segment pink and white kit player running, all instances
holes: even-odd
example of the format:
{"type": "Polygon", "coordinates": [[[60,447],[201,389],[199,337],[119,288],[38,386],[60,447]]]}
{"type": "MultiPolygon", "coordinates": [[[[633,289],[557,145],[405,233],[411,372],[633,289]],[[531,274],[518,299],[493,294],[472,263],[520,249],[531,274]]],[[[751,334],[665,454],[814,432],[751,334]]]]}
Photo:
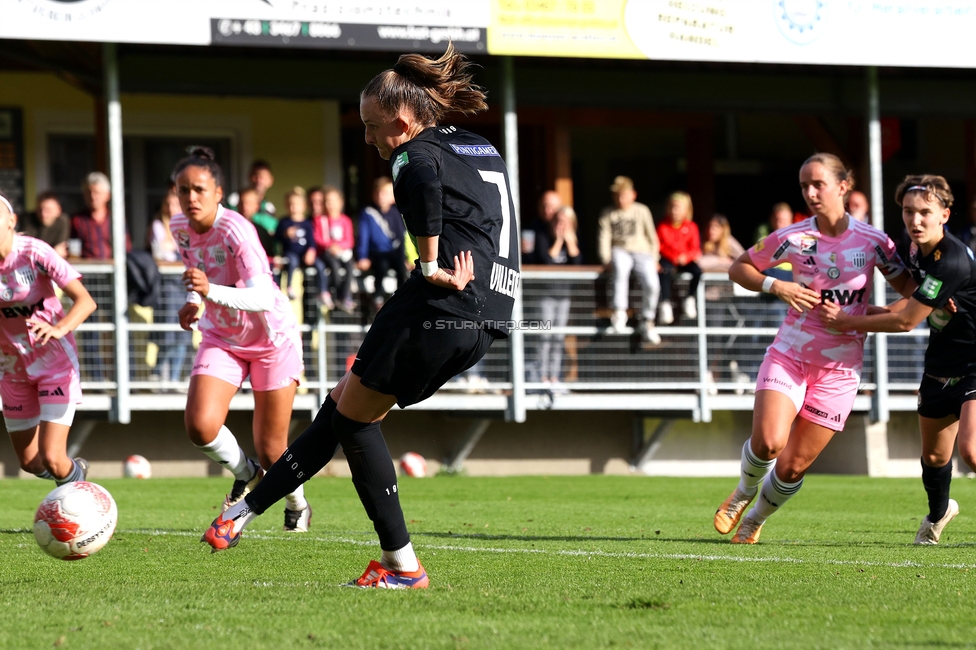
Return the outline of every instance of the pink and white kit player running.
{"type": "Polygon", "coordinates": [[[88,464],[82,459],[69,459],[65,451],[67,436],[72,423],[76,405],[81,399],[79,359],[72,330],[94,311],[95,303],[80,281],[81,275],[48,244],[40,240],[13,233],[16,218],[8,201],[0,195],[0,391],[5,425],[23,469],[42,478],[52,479],[60,484],[86,479],[88,464]],[[74,302],[67,318],[55,290],[55,284],[63,290],[74,302]]]}
{"type": "MultiPolygon", "coordinates": [[[[813,310],[800,313],[791,308],[768,351],[757,380],[756,390],[776,390],[790,396],[800,416],[836,431],[842,430],[853,404],[863,364],[864,333],[829,330],[813,310]],[[841,373],[824,373],[825,370],[845,371],[841,373]],[[816,386],[815,390],[807,390],[808,385],[816,386]]],[[[762,271],[786,262],[792,263],[794,281],[819,293],[822,301],[836,302],[847,314],[863,315],[871,304],[873,269],[878,267],[888,280],[906,271],[891,240],[885,233],[851,218],[847,230],[839,237],[826,236],[818,231],[815,216],[791,226],[775,231],[748,250],[749,257],[756,268],[762,271]]]]}

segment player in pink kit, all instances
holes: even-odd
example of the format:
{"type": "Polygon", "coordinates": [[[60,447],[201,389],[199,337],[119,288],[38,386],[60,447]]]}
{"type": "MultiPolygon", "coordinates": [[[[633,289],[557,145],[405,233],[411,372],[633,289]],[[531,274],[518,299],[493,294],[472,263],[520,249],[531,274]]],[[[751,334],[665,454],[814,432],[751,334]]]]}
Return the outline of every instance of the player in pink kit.
{"type": "Polygon", "coordinates": [[[66,443],[76,406],[81,400],[80,377],[77,349],[72,332],[95,310],[96,304],[80,281],[80,274],[44,241],[14,233],[16,217],[9,201],[0,193],[0,389],[5,425],[23,470],[61,484],[86,479],[89,464],[83,459],[70,459],[66,453],[66,443]],[[74,302],[66,315],[55,292],[54,283],[74,302]]]}
{"type": "Polygon", "coordinates": [[[849,314],[861,314],[884,310],[870,306],[874,268],[880,269],[890,284],[903,296],[910,296],[915,286],[896,252],[895,245],[886,234],[845,214],[844,197],[853,187],[852,175],[835,155],[819,153],[806,160],[800,170],[800,184],[805,201],[815,216],[774,232],[745,252],[730,268],[730,279],[750,290],[771,293],[792,307],[764,358],[757,380],[752,436],[742,448],[740,483],[715,513],[714,527],[724,535],[741,522],[732,543],[756,544],[765,520],[801,488],[804,474],[835,433],[842,430],[853,406],[863,363],[864,333],[830,331],[813,311],[824,301],[845,305],[849,314]],[[793,282],[777,280],[761,272],[788,260],[793,266],[793,282]],[[760,497],[744,519],[742,514],[758,493],[760,497]]]}
{"type": "MultiPolygon", "coordinates": [[[[187,303],[179,312],[181,326],[189,331],[195,322],[204,336],[193,365],[184,421],[190,439],[202,452],[235,474],[235,482],[224,502],[224,510],[242,499],[285,450],[294,397],[303,368],[302,345],[296,322],[284,295],[274,283],[267,258],[253,225],[239,214],[222,207],[222,173],[209,149],[197,148],[176,165],[173,176],[183,213],[172,217],[170,227],[187,270],[182,277],[188,292],[187,303]],[[232,432],[224,425],[232,397],[249,375],[254,396],[253,436],[259,464],[246,457],[232,432]],[[206,304],[202,316],[198,317],[200,304],[206,304]]],[[[284,531],[306,532],[312,514],[301,485],[286,498],[284,531]]]]}

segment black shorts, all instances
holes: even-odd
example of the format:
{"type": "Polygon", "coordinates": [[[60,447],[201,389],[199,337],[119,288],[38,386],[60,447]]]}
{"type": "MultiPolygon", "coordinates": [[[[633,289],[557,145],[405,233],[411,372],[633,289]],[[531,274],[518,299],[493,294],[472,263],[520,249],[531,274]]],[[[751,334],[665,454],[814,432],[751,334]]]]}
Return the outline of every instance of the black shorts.
{"type": "Polygon", "coordinates": [[[483,357],[495,338],[492,332],[467,319],[456,316],[429,306],[421,292],[413,289],[407,282],[380,309],[359,350],[351,371],[358,376],[365,387],[387,395],[393,395],[401,408],[423,401],[429,397],[453,377],[471,367],[483,357]]]}
{"type": "Polygon", "coordinates": [[[920,416],[933,419],[940,419],[953,414],[957,419],[961,417],[961,409],[964,402],[976,399],[976,375],[964,376],[954,383],[936,380],[926,374],[922,379],[919,390],[917,411],[920,416]]]}

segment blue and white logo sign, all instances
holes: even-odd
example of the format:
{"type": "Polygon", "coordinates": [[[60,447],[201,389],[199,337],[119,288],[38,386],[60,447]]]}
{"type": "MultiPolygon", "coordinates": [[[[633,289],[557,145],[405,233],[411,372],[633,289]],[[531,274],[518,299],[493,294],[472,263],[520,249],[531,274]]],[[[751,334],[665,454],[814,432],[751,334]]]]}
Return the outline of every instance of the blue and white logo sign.
{"type": "Polygon", "coordinates": [[[827,8],[827,0],[773,0],[773,6],[774,18],[778,28],[787,39],[798,45],[807,45],[819,38],[826,28],[827,8]]]}

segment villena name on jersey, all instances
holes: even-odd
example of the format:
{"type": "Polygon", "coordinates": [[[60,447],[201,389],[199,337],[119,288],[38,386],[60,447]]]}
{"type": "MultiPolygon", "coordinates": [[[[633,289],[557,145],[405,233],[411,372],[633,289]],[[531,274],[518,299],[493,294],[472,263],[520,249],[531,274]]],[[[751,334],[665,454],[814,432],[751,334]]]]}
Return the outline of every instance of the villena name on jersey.
{"type": "Polygon", "coordinates": [[[520,273],[496,262],[493,262],[490,283],[490,287],[492,290],[507,296],[514,297],[520,281],[520,273]]]}
{"type": "Polygon", "coordinates": [[[0,314],[5,318],[24,318],[29,317],[35,312],[43,308],[44,298],[42,298],[35,303],[28,305],[16,305],[0,308],[0,314]]]}

